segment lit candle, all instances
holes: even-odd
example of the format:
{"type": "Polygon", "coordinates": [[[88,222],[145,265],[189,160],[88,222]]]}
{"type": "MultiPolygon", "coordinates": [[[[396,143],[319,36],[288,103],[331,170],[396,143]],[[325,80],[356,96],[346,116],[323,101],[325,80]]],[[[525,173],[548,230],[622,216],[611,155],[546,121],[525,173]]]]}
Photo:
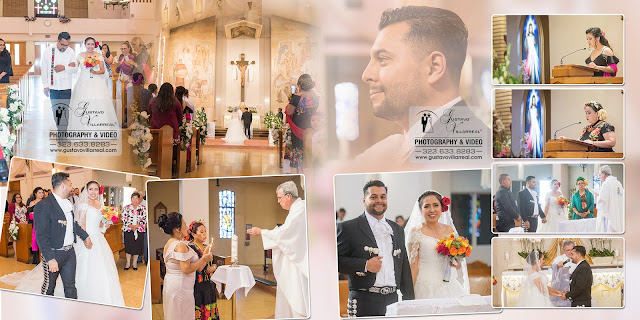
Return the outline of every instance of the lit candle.
{"type": "Polygon", "coordinates": [[[232,237],[231,257],[232,262],[237,262],[238,260],[238,236],[234,234],[232,237]]]}

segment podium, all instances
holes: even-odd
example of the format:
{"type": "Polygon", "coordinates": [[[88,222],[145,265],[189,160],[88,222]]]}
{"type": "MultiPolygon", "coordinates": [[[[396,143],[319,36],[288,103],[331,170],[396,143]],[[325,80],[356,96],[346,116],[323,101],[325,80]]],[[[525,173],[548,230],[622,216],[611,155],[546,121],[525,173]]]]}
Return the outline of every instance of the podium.
{"type": "Polygon", "coordinates": [[[545,145],[544,158],[623,158],[623,153],[607,152],[588,152],[590,144],[583,141],[572,139],[559,139],[547,141],[545,145]]]}
{"type": "Polygon", "coordinates": [[[555,66],[552,70],[551,84],[623,84],[623,77],[611,77],[593,76],[600,70],[586,66],[571,64],[567,65],[555,66]]]}

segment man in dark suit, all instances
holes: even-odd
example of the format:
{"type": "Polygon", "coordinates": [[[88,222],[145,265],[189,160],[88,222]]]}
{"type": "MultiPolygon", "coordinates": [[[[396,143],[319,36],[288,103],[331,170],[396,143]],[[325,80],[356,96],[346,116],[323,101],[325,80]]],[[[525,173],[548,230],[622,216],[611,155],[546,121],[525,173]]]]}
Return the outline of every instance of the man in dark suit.
{"type": "Polygon", "coordinates": [[[92,243],[88,235],[74,219],[73,207],[68,198],[72,188],[68,173],[60,172],[52,175],[52,183],[53,191],[52,196],[47,197],[38,203],[34,209],[34,225],[37,242],[41,252],[44,272],[44,282],[41,290],[41,294],[54,295],[57,277],[61,275],[66,298],[77,299],[77,291],[75,286],[76,264],[76,256],[73,246],[76,241],[76,235],[82,239],[86,247],[91,249],[92,243]]]}
{"type": "Polygon", "coordinates": [[[511,190],[512,182],[508,174],[501,174],[499,177],[499,182],[500,186],[495,196],[495,202],[497,218],[496,221],[496,228],[498,232],[508,232],[510,229],[515,227],[515,221],[522,221],[516,205],[515,198],[511,190]]]}
{"type": "Polygon", "coordinates": [[[526,178],[526,188],[522,190],[518,193],[517,206],[518,204],[518,212],[521,214],[522,220],[529,223],[525,227],[526,231],[535,233],[538,225],[538,216],[542,217],[542,223],[546,223],[546,217],[540,204],[538,195],[535,190],[536,186],[536,179],[533,175],[526,178]]]}
{"type": "Polygon", "coordinates": [[[249,140],[250,138],[251,140],[251,129],[250,131],[252,120],[252,115],[248,108],[245,108],[241,118],[243,122],[244,126],[245,134],[249,140]]]}
{"type": "Polygon", "coordinates": [[[284,121],[284,116],[282,108],[278,108],[278,110],[277,117],[278,117],[282,120],[284,121]]]}
{"type": "Polygon", "coordinates": [[[403,229],[393,221],[384,218],[384,214],[387,208],[387,188],[382,181],[375,180],[367,182],[363,189],[364,194],[363,203],[366,211],[357,218],[337,224],[338,267],[340,273],[348,275],[349,280],[349,291],[348,312],[350,316],[385,316],[387,306],[398,301],[398,290],[402,292],[403,300],[414,300],[414,293],[411,272],[406,249],[403,229]]]}
{"type": "Polygon", "coordinates": [[[562,295],[563,300],[571,300],[571,307],[591,307],[591,289],[593,282],[593,274],[590,265],[585,261],[586,249],[584,246],[574,246],[571,259],[577,265],[570,277],[570,290],[562,295]]]}

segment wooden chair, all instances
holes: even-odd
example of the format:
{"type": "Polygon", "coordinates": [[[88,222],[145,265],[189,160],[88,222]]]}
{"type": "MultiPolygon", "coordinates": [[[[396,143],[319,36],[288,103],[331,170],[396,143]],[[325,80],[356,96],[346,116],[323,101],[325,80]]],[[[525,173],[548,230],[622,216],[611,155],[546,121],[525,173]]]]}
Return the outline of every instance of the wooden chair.
{"type": "Polygon", "coordinates": [[[119,253],[125,250],[124,245],[122,238],[122,231],[123,223],[124,222],[120,221],[115,223],[108,228],[104,235],[110,247],[114,253],[118,252],[119,253]]]}
{"type": "Polygon", "coordinates": [[[340,312],[340,316],[344,318],[348,317],[347,306],[349,293],[348,280],[339,280],[339,292],[340,312]]]}
{"type": "Polygon", "coordinates": [[[473,294],[479,294],[483,296],[491,295],[491,267],[485,263],[478,260],[471,263],[467,263],[467,267],[470,285],[470,292],[473,294]]]}

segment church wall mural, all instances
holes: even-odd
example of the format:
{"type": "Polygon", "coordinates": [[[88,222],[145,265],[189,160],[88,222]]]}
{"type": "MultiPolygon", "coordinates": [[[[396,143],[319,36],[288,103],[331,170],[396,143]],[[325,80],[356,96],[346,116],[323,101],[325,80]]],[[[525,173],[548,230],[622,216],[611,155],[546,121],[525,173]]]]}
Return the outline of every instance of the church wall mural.
{"type": "MultiPolygon", "coordinates": [[[[303,74],[308,73],[317,83],[318,73],[318,47],[316,39],[317,29],[310,25],[279,17],[273,16],[271,20],[271,59],[272,63],[271,70],[271,110],[275,111],[278,107],[284,108],[288,103],[288,99],[291,94],[291,85],[296,85],[298,77],[303,74]]],[[[320,87],[315,89],[319,91],[320,87]]]]}
{"type": "Polygon", "coordinates": [[[210,116],[214,103],[215,78],[216,20],[214,16],[206,19],[172,29],[167,40],[164,74],[164,82],[170,82],[174,87],[183,86],[189,90],[190,98],[198,108],[203,106],[210,116]]]}

